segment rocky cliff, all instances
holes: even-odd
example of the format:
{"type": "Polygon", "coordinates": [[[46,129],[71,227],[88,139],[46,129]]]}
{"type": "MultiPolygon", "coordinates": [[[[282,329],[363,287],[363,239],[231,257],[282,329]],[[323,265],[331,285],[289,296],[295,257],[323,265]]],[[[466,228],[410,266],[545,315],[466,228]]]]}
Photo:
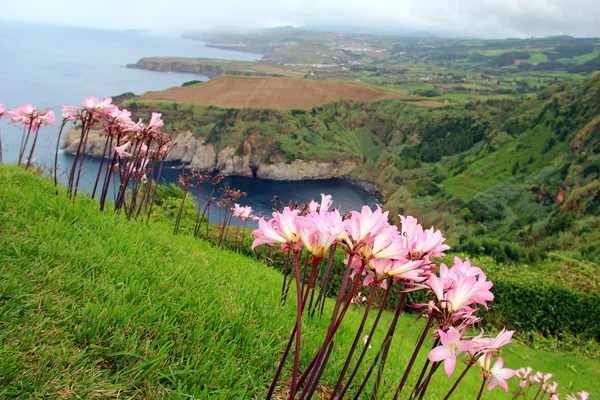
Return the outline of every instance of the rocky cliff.
{"type": "MultiPolygon", "coordinates": [[[[253,153],[249,145],[245,147],[244,155],[238,155],[233,147],[226,147],[217,151],[213,145],[205,143],[203,138],[193,136],[192,132],[182,132],[175,138],[177,145],[171,153],[167,161],[184,163],[194,169],[209,169],[216,168],[226,175],[243,176],[274,180],[298,180],[325,179],[349,175],[358,165],[354,161],[348,160],[334,163],[314,160],[295,160],[290,163],[274,160],[265,163],[263,154],[253,153]]],[[[89,135],[86,153],[91,156],[101,156],[104,150],[105,138],[104,133],[99,130],[92,130],[89,135]]],[[[75,153],[79,142],[80,130],[72,129],[65,133],[62,148],[65,153],[75,153]]]]}
{"type": "Polygon", "coordinates": [[[179,72],[200,74],[210,77],[214,77],[220,75],[225,72],[221,66],[208,63],[199,63],[179,62],[175,60],[171,60],[167,61],[163,60],[157,60],[142,58],[135,64],[126,64],[127,68],[140,69],[165,72],[179,72]]]}

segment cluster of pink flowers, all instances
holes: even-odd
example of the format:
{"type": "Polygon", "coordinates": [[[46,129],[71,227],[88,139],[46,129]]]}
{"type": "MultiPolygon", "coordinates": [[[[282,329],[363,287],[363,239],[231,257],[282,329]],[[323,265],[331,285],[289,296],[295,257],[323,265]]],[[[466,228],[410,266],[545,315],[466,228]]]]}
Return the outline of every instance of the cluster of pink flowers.
{"type": "Polygon", "coordinates": [[[239,204],[235,203],[233,209],[233,216],[234,216],[241,219],[241,220],[246,221],[251,218],[252,218],[252,214],[253,210],[251,206],[240,206],[239,204]]]}
{"type": "Polygon", "coordinates": [[[376,285],[387,288],[389,278],[394,282],[401,280],[413,283],[425,281],[431,273],[431,264],[430,257],[444,255],[443,251],[450,247],[442,243],[445,239],[440,232],[433,229],[424,230],[413,217],[403,218],[402,231],[389,223],[388,214],[379,207],[374,211],[365,205],[360,212],[352,211],[347,218],[343,218],[338,209],[329,211],[332,201],[331,196],[322,195],[321,203],[312,201],[303,212],[285,207],[282,212],[274,212],[271,220],[259,219],[259,227],[252,234],[257,237],[252,246],[281,244],[282,250],[289,249],[297,252],[303,245],[314,257],[322,258],[325,251],[335,243],[341,244],[349,255],[346,263],[350,262],[353,274],[364,277],[363,286],[376,285]]]}
{"type": "MultiPolygon", "coordinates": [[[[20,165],[25,155],[28,144],[30,149],[27,159],[27,167],[31,164],[40,128],[45,125],[54,126],[56,120],[54,112],[48,109],[41,111],[38,110],[30,104],[19,106],[14,111],[7,111],[4,105],[0,103],[0,119],[9,116],[12,124],[21,124],[23,127],[23,134],[19,151],[18,164],[20,165]],[[29,139],[33,132],[33,142],[29,145],[29,139]]],[[[2,151],[0,142],[0,162],[2,151]]]]}
{"type": "MultiPolygon", "coordinates": [[[[518,395],[524,389],[530,389],[532,386],[537,388],[536,398],[540,392],[544,395],[549,394],[549,400],[559,400],[559,396],[557,392],[558,386],[558,382],[550,382],[550,379],[554,376],[550,373],[544,373],[540,371],[533,373],[533,369],[530,367],[524,367],[515,371],[516,376],[520,379],[518,395]]],[[[589,392],[584,391],[574,394],[566,395],[566,400],[588,400],[589,396],[589,392]]]]}
{"type": "MultiPolygon", "coordinates": [[[[515,370],[504,367],[504,359],[498,355],[503,347],[511,342],[514,331],[503,330],[495,336],[486,336],[483,331],[478,336],[466,336],[467,330],[474,327],[482,319],[476,315],[480,305],[487,310],[488,302],[495,300],[491,290],[493,285],[481,268],[472,265],[470,260],[455,257],[451,268],[441,262],[438,269],[434,258],[442,256],[449,248],[442,233],[434,228],[424,229],[413,216],[400,216],[401,229],[389,223],[388,213],[377,207],[374,211],[365,205],[360,212],[355,211],[342,215],[338,209],[329,210],[332,204],[331,196],[322,195],[321,203],[313,201],[301,210],[284,207],[283,211],[274,213],[271,219],[259,218],[259,228],[251,233],[256,237],[251,248],[264,244],[280,245],[282,251],[291,251],[297,254],[304,247],[318,264],[323,257],[324,252],[334,244],[340,245],[348,255],[345,262],[352,279],[362,279],[362,286],[373,286],[388,289],[390,285],[400,281],[399,289],[403,292],[426,290],[430,296],[429,303],[412,305],[423,309],[434,329],[435,347],[428,353],[428,359],[436,364],[443,363],[447,377],[452,377],[459,358],[465,357],[466,369],[458,380],[457,385],[471,366],[476,366],[481,371],[482,389],[486,383],[489,391],[498,386],[509,392],[508,380],[516,375],[522,379],[521,385],[541,382],[540,390],[554,400],[558,399],[556,392],[558,384],[546,382],[550,378],[539,373],[530,377],[531,370],[515,370]]],[[[366,297],[360,294],[348,300],[352,303],[365,301],[366,297]]],[[[584,400],[588,394],[581,391],[580,396],[584,400]]],[[[399,387],[399,392],[405,383],[404,377],[399,387]]]]}
{"type": "Polygon", "coordinates": [[[55,126],[56,119],[54,112],[48,109],[43,111],[39,111],[30,104],[26,104],[23,106],[19,106],[14,110],[9,112],[10,119],[13,124],[21,124],[28,129],[37,130],[44,125],[55,126]]]}
{"type": "Polygon", "coordinates": [[[101,124],[109,136],[118,141],[113,147],[119,158],[131,158],[135,154],[139,155],[139,165],[128,163],[126,170],[136,170],[145,168],[146,164],[153,158],[165,159],[172,147],[169,143],[171,139],[170,135],[162,132],[163,123],[160,113],[152,113],[150,121],[146,126],[140,118],[136,123],[131,118],[131,112],[125,109],[120,109],[112,104],[112,100],[109,96],[100,101],[93,97],[83,99],[82,106],[63,105],[62,116],[65,121],[77,122],[91,126],[101,124]],[[153,150],[148,148],[150,142],[156,145],[153,150]]]}

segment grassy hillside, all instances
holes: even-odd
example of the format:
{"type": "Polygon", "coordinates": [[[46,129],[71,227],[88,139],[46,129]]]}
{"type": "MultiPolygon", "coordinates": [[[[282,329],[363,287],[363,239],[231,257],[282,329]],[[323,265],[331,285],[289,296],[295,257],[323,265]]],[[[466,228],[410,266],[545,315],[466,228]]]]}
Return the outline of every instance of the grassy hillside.
{"type": "MultiPolygon", "coordinates": [[[[52,182],[15,167],[0,166],[0,338],[0,395],[4,398],[48,397],[53,398],[262,398],[295,317],[294,300],[282,309],[278,306],[281,277],[277,272],[247,257],[214,248],[205,242],[186,236],[172,236],[171,227],[126,220],[124,216],[98,212],[95,202],[82,197],[71,205],[62,189],[56,196],[52,182]]],[[[593,395],[600,395],[600,369],[597,361],[513,344],[504,353],[506,365],[517,368],[526,365],[551,373],[563,387],[561,393],[585,389],[593,395]]],[[[399,372],[406,363],[420,326],[409,316],[402,318],[395,338],[385,378],[387,389],[396,385],[399,372]]],[[[342,361],[339,349],[349,344],[353,330],[341,328],[330,370],[326,374],[325,383],[330,384],[342,361]]],[[[307,319],[305,325],[307,348],[314,348],[326,329],[324,321],[307,319]]],[[[473,397],[479,386],[478,373],[471,371],[455,398],[473,397]]],[[[441,398],[451,383],[439,373],[430,399],[441,398]]],[[[486,394],[487,399],[506,399],[509,395],[496,391],[486,394]]],[[[344,325],[356,324],[356,313],[351,311],[344,325]]],[[[302,366],[307,364],[310,353],[302,356],[302,366]]]]}

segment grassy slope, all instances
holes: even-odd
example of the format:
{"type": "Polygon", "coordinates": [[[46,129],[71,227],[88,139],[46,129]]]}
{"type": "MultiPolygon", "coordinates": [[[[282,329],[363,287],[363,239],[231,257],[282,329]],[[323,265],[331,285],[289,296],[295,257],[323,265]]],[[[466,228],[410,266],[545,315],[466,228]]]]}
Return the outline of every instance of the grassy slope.
{"type": "MultiPolygon", "coordinates": [[[[0,166],[0,338],[0,397],[45,396],[55,398],[128,397],[215,398],[262,398],[294,318],[294,301],[282,309],[277,305],[281,275],[248,258],[216,249],[202,241],[183,236],[173,238],[168,227],[127,221],[124,217],[98,211],[94,202],[81,197],[71,206],[62,191],[57,197],[50,182],[13,167],[0,166]]],[[[600,370],[598,362],[558,353],[530,349],[515,343],[504,354],[507,366],[519,367],[525,365],[553,373],[562,386],[573,384],[576,390],[586,389],[593,395],[600,395],[600,370]]],[[[406,317],[401,319],[393,344],[386,376],[388,389],[395,385],[407,360],[420,325],[406,317]]],[[[307,349],[314,348],[325,329],[325,321],[307,320],[303,331],[307,349]]],[[[350,312],[336,344],[342,348],[351,341],[358,313],[350,312]]],[[[479,384],[477,373],[472,370],[455,398],[474,397],[479,384]]],[[[440,374],[434,378],[435,386],[429,398],[440,398],[451,383],[440,374]]],[[[486,394],[487,399],[508,398],[502,391],[486,394]]],[[[340,354],[334,352],[332,370],[340,368],[340,354]]],[[[301,365],[306,365],[311,352],[306,350],[301,365]]],[[[331,383],[332,373],[326,378],[331,383]]]]}

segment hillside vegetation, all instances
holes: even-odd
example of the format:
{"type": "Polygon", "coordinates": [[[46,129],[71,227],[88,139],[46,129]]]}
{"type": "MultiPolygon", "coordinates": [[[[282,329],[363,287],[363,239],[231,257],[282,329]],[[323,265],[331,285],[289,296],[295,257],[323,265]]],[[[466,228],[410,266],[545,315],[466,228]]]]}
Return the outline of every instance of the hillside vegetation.
{"type": "MultiPolygon", "coordinates": [[[[2,346],[0,350],[0,395],[4,398],[48,397],[53,398],[263,398],[295,316],[294,306],[279,307],[281,275],[248,257],[215,248],[206,242],[187,236],[172,236],[172,226],[128,220],[122,215],[98,212],[98,204],[81,195],[75,204],[68,200],[62,188],[56,196],[52,181],[15,167],[0,166],[0,317],[2,346]]],[[[527,365],[540,370],[553,373],[562,394],[585,389],[594,397],[600,395],[600,371],[596,361],[549,351],[531,349],[517,343],[507,347],[503,354],[506,365],[516,368],[527,365]]],[[[421,325],[410,316],[401,318],[399,331],[394,338],[384,379],[383,398],[388,396],[399,378],[393,374],[405,365],[421,325]]],[[[315,348],[326,329],[326,320],[306,319],[303,329],[307,347],[315,348]]],[[[479,389],[480,375],[473,369],[458,389],[455,398],[470,398],[479,389]]],[[[437,374],[429,399],[441,399],[452,383],[442,374],[437,374]]],[[[331,385],[344,355],[334,350],[331,363],[331,375],[323,379],[331,385]]],[[[336,345],[342,348],[351,342],[354,329],[340,330],[336,345]]],[[[510,394],[496,390],[485,394],[486,399],[507,399],[510,394]]],[[[350,310],[344,324],[358,324],[355,311],[350,310]]],[[[303,354],[302,365],[308,364],[309,354],[303,354]]],[[[510,388],[515,389],[517,383],[514,379],[510,388]]]]}
{"type": "MultiPolygon", "coordinates": [[[[227,108],[169,101],[145,101],[143,97],[125,101],[123,105],[140,115],[159,110],[172,128],[191,131],[218,149],[231,145],[241,155],[251,152],[262,157],[265,162],[290,161],[298,159],[337,161],[351,160],[359,165],[352,176],[375,183],[383,195],[386,209],[393,215],[402,214],[415,215],[426,225],[433,224],[449,233],[451,244],[472,253],[492,256],[498,262],[524,262],[537,265],[549,256],[568,259],[595,267],[599,261],[600,221],[600,74],[591,80],[575,87],[569,82],[548,88],[535,97],[508,100],[492,99],[436,108],[421,107],[392,99],[376,101],[336,100],[312,108],[284,110],[253,108],[227,108]]],[[[582,290],[589,290],[587,283],[581,282],[582,290]]]]}

